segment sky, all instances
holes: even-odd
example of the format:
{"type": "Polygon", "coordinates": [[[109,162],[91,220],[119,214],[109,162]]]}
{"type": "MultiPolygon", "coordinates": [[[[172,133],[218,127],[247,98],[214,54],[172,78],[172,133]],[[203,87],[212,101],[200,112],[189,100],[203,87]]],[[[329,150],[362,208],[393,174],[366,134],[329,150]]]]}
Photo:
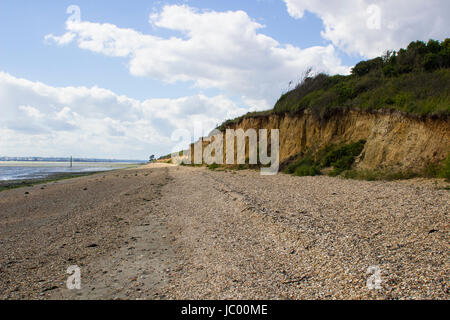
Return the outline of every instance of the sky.
{"type": "Polygon", "coordinates": [[[126,159],[148,159],[150,154],[165,155],[207,133],[225,120],[253,111],[271,109],[281,94],[301,79],[307,69],[311,67],[314,73],[347,74],[358,61],[378,56],[387,50],[397,50],[414,40],[445,39],[450,29],[450,0],[343,0],[339,1],[317,0],[252,0],[130,1],[0,0],[0,156],[66,156],[126,159]],[[189,138],[180,138],[188,132],[189,138]]]}

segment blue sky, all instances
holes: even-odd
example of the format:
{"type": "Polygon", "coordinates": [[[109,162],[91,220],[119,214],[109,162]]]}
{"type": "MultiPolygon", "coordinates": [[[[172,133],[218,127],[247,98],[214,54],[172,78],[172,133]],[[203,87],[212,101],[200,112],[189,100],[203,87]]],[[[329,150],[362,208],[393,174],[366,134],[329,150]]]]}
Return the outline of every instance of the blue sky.
{"type": "Polygon", "coordinates": [[[316,72],[347,73],[356,62],[378,55],[388,49],[397,49],[414,40],[433,38],[444,40],[449,24],[443,14],[449,6],[446,0],[416,1],[399,0],[394,2],[357,0],[333,2],[321,0],[256,0],[246,1],[226,0],[158,1],[107,1],[1,0],[0,5],[0,99],[3,116],[0,120],[0,155],[21,156],[33,155],[48,156],[66,156],[69,152],[75,156],[110,158],[147,158],[148,153],[165,154],[177,144],[170,137],[177,130],[193,131],[200,126],[203,134],[225,119],[251,111],[271,108],[290,80],[297,81],[310,65],[316,72]],[[81,9],[81,21],[69,24],[66,10],[72,4],[81,9]]]}
{"type": "MultiPolygon", "coordinates": [[[[248,1],[226,0],[174,1],[153,1],[133,0],[133,2],[100,0],[92,1],[63,1],[45,0],[39,1],[23,0],[7,1],[3,0],[0,5],[0,29],[0,70],[34,81],[40,81],[53,86],[99,86],[136,99],[159,98],[174,98],[197,93],[197,89],[193,88],[191,84],[178,83],[169,85],[156,80],[137,78],[130,75],[126,66],[128,60],[120,58],[110,58],[77,49],[75,43],[61,48],[47,45],[44,40],[45,35],[54,32],[62,32],[67,18],[66,10],[69,5],[76,4],[81,8],[82,20],[111,23],[123,28],[132,28],[141,32],[164,36],[178,35],[166,29],[154,28],[147,22],[149,14],[167,4],[188,4],[198,8],[221,11],[236,10],[244,10],[255,20],[265,25],[263,32],[282,43],[289,43],[303,48],[318,45],[325,45],[331,42],[320,37],[320,32],[323,28],[322,20],[312,13],[307,13],[302,20],[291,19],[282,1],[272,0],[248,1]]],[[[353,65],[362,58],[358,55],[350,56],[340,51],[339,55],[345,65],[353,65]]],[[[205,94],[215,94],[217,90],[212,89],[205,94]]],[[[292,79],[286,79],[287,83],[292,79]]]]}

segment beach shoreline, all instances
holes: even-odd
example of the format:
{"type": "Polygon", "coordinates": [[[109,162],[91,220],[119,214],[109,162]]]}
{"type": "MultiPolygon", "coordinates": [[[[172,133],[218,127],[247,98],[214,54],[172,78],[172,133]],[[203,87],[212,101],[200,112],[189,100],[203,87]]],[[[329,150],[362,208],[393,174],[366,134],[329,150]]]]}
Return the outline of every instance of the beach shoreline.
{"type": "Polygon", "coordinates": [[[447,261],[449,236],[448,219],[450,196],[447,190],[438,189],[430,182],[373,182],[324,177],[260,176],[257,171],[213,171],[203,168],[178,166],[156,163],[135,168],[104,172],[81,177],[0,192],[0,299],[448,299],[449,266],[447,261]],[[77,265],[81,272],[81,290],[67,290],[67,267],[77,265]],[[381,268],[382,290],[371,290],[367,287],[368,267],[381,268]]]}
{"type": "MultiPolygon", "coordinates": [[[[45,184],[67,179],[72,179],[97,174],[105,171],[93,171],[91,172],[75,172],[77,173],[59,172],[53,173],[44,178],[24,179],[20,179],[8,180],[0,181],[0,192],[7,190],[25,187],[35,186],[36,185],[45,184]]],[[[121,170],[120,168],[115,170],[121,170]]]]}

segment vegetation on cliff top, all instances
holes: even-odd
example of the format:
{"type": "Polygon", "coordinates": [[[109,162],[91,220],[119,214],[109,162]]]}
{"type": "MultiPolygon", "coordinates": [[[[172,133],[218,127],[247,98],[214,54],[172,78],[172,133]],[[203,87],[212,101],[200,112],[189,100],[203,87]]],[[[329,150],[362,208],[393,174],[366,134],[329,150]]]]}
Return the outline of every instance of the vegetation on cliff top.
{"type": "Polygon", "coordinates": [[[427,44],[421,41],[411,42],[406,49],[401,49],[397,51],[388,51],[384,56],[358,63],[348,76],[338,75],[331,76],[322,73],[312,76],[306,75],[303,80],[292,90],[282,95],[272,110],[249,113],[239,118],[227,121],[219,128],[224,129],[227,125],[238,122],[242,118],[292,112],[300,112],[309,108],[317,118],[324,119],[338,110],[344,108],[355,108],[370,111],[381,109],[399,110],[408,114],[423,116],[427,115],[446,116],[450,115],[450,37],[444,41],[429,40],[427,44]]]}

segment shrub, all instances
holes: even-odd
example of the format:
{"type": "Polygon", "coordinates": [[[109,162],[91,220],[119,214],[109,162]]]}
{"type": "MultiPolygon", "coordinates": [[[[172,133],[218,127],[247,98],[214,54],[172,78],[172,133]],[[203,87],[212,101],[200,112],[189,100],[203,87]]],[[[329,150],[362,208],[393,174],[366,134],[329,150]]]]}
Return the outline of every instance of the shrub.
{"type": "Polygon", "coordinates": [[[379,69],[381,69],[383,65],[383,60],[380,56],[376,58],[371,60],[366,61],[362,61],[355,65],[355,67],[350,72],[354,75],[360,76],[360,77],[365,75],[372,71],[379,69]]]}
{"type": "Polygon", "coordinates": [[[440,57],[438,54],[434,53],[430,53],[426,54],[423,60],[423,66],[426,71],[430,71],[434,70],[438,68],[440,64],[440,57]]]}
{"type": "Polygon", "coordinates": [[[325,167],[333,167],[333,170],[328,174],[332,176],[336,176],[351,168],[354,163],[356,158],[362,151],[365,144],[365,140],[360,140],[360,141],[339,146],[331,144],[321,149],[315,153],[315,158],[310,154],[303,157],[288,166],[284,172],[289,174],[293,174],[297,176],[313,176],[321,174],[321,169],[325,167]]]}
{"type": "Polygon", "coordinates": [[[315,118],[321,120],[326,118],[334,108],[349,107],[364,109],[394,108],[409,113],[423,115],[437,112],[446,114],[450,114],[450,95],[448,91],[450,84],[450,70],[444,68],[450,68],[450,38],[442,42],[431,40],[426,44],[421,41],[412,42],[407,49],[401,49],[397,52],[388,52],[382,57],[358,63],[352,70],[352,75],[348,76],[319,74],[314,77],[307,77],[293,90],[282,95],[271,112],[295,112],[310,108],[315,118]],[[397,106],[394,96],[400,96],[405,98],[397,106]]]}
{"type": "Polygon", "coordinates": [[[298,167],[305,166],[312,166],[315,164],[311,157],[310,156],[306,156],[306,157],[299,160],[290,165],[286,168],[285,173],[294,174],[296,171],[298,167]]]}
{"type": "Polygon", "coordinates": [[[392,64],[390,64],[383,67],[383,72],[384,76],[389,77],[394,77],[398,76],[398,71],[396,67],[392,64]]]}
{"type": "Polygon", "coordinates": [[[212,164],[207,166],[209,168],[207,169],[214,170],[216,169],[219,168],[219,165],[215,163],[212,164]]]}
{"type": "Polygon", "coordinates": [[[365,144],[365,140],[361,140],[357,142],[344,145],[338,148],[333,149],[326,154],[321,161],[321,167],[328,167],[332,166],[339,169],[343,170],[350,169],[354,162],[356,157],[361,153],[363,149],[365,144]]]}

